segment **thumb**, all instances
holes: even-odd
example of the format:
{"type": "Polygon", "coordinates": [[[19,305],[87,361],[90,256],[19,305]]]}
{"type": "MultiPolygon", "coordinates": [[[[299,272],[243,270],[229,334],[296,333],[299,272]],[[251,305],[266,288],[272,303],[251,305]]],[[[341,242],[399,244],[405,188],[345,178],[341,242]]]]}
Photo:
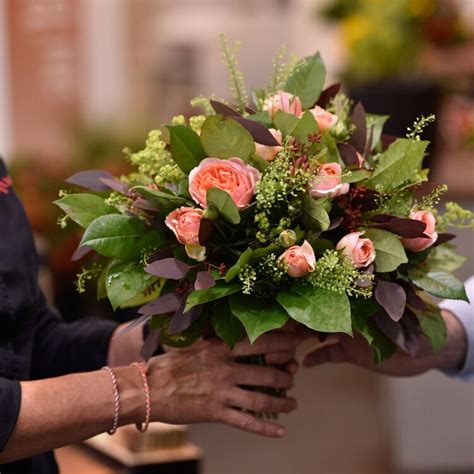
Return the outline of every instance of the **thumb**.
{"type": "Polygon", "coordinates": [[[325,363],[338,363],[347,362],[348,360],[344,351],[340,343],[334,343],[336,344],[329,345],[319,348],[312,352],[306,355],[303,360],[303,365],[306,367],[312,367],[317,365],[321,365],[325,363]]]}

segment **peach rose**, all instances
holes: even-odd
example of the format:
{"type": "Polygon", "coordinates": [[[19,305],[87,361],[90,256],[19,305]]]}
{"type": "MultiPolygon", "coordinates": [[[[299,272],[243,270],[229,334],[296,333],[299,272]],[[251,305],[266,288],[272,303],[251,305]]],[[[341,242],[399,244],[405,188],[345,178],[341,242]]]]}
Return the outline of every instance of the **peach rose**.
{"type": "Polygon", "coordinates": [[[261,176],[259,171],[243,162],[240,158],[235,157],[230,159],[208,158],[205,159],[189,173],[189,191],[195,202],[205,208],[207,207],[206,197],[207,191],[211,188],[215,187],[227,192],[238,207],[243,208],[249,204],[254,195],[255,187],[261,176]]]}
{"type": "Polygon", "coordinates": [[[336,124],[338,120],[337,116],[327,111],[319,106],[315,106],[314,108],[310,110],[318,125],[319,131],[322,132],[328,130],[336,124]]]}
{"type": "MultiPolygon", "coordinates": [[[[282,146],[268,146],[256,143],[256,154],[262,158],[267,161],[273,161],[278,153],[282,148],[282,146]]],[[[273,128],[268,129],[278,143],[282,144],[282,134],[280,131],[273,128]]]]}
{"type": "Polygon", "coordinates": [[[353,263],[355,267],[360,268],[366,267],[374,261],[376,254],[373,242],[367,238],[361,238],[362,232],[352,232],[343,237],[336,246],[336,250],[342,250],[342,254],[348,257],[353,263]]]}
{"type": "Polygon", "coordinates": [[[435,229],[436,224],[436,220],[433,214],[429,211],[412,211],[410,214],[410,218],[416,220],[424,222],[427,225],[423,233],[429,237],[403,238],[401,240],[405,248],[411,251],[415,252],[419,252],[429,247],[435,243],[438,237],[438,234],[435,229]]]}
{"type": "Polygon", "coordinates": [[[275,95],[268,97],[265,101],[263,105],[263,110],[268,111],[271,117],[279,110],[298,116],[302,115],[302,105],[300,99],[292,94],[284,91],[278,91],[275,95]]]}
{"type": "Polygon", "coordinates": [[[335,197],[347,193],[350,187],[349,183],[341,183],[341,177],[342,171],[341,166],[337,163],[327,163],[321,165],[318,169],[316,175],[311,182],[310,193],[311,197],[335,197]]]}
{"type": "Polygon", "coordinates": [[[301,246],[296,245],[289,248],[279,257],[278,262],[284,262],[287,266],[287,271],[288,275],[294,278],[298,278],[303,277],[306,273],[315,271],[316,260],[314,252],[309,242],[305,241],[301,246]]]}
{"type": "Polygon", "coordinates": [[[203,212],[202,210],[184,206],[176,209],[166,216],[165,223],[168,228],[173,231],[177,239],[181,244],[190,245],[199,245],[199,230],[203,212]]]}

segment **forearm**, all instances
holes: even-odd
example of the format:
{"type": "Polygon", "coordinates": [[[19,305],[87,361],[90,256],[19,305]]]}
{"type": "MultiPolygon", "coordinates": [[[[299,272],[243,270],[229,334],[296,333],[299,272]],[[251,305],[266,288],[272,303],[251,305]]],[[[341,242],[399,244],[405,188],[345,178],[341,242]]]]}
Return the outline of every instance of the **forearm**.
{"type": "MultiPolygon", "coordinates": [[[[114,393],[109,375],[104,370],[87,373],[77,374],[31,382],[22,382],[22,396],[20,412],[16,426],[5,448],[0,454],[0,463],[9,462],[38,454],[71,443],[80,441],[112,428],[114,416],[114,393]]],[[[123,425],[141,421],[144,415],[144,407],[141,382],[135,367],[121,367],[114,369],[120,389],[121,405],[120,424],[123,425]]]]}

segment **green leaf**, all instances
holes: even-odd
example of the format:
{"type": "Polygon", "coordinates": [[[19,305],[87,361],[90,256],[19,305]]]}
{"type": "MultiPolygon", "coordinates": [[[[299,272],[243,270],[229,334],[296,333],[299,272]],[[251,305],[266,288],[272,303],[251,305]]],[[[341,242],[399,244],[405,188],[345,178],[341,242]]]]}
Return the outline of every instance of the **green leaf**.
{"type": "Polygon", "coordinates": [[[439,270],[441,271],[452,272],[458,269],[464,265],[467,259],[467,258],[458,254],[450,244],[444,244],[431,249],[425,263],[428,270],[431,271],[439,270]]]}
{"type": "Polygon", "coordinates": [[[415,268],[408,269],[408,275],[412,282],[418,287],[435,296],[442,298],[463,300],[469,302],[463,283],[460,281],[450,273],[443,271],[425,271],[415,268]]]}
{"type": "Polygon", "coordinates": [[[272,120],[268,112],[266,111],[259,111],[254,114],[248,115],[246,119],[254,121],[260,123],[264,125],[268,128],[272,128],[272,120]]]}
{"type": "Polygon", "coordinates": [[[86,230],[81,241],[80,246],[88,246],[94,249],[98,253],[106,257],[125,259],[132,258],[140,254],[142,248],[141,244],[148,231],[148,227],[142,222],[132,217],[122,215],[110,214],[95,219],[86,230]]]}
{"type": "Polygon", "coordinates": [[[351,171],[351,173],[342,177],[342,182],[347,183],[354,183],[362,181],[366,179],[371,175],[370,171],[369,171],[365,169],[358,169],[360,170],[351,171]]]}
{"type": "Polygon", "coordinates": [[[251,296],[240,294],[235,294],[230,297],[230,306],[233,314],[241,321],[244,326],[251,343],[252,343],[262,334],[271,330],[280,328],[285,324],[289,317],[285,310],[277,304],[269,302],[251,296]]]}
{"type": "Polygon", "coordinates": [[[371,239],[374,245],[376,252],[375,265],[376,271],[381,273],[394,271],[400,265],[409,262],[404,248],[398,237],[390,232],[378,229],[367,229],[364,236],[371,239]]]}
{"type": "Polygon", "coordinates": [[[255,154],[255,144],[253,138],[249,132],[237,122],[231,119],[225,119],[221,116],[211,115],[206,120],[202,126],[201,133],[201,142],[206,153],[210,157],[224,158],[238,157],[245,161],[249,160],[251,155],[255,154]]]}
{"type": "Polygon", "coordinates": [[[372,134],[372,144],[371,149],[372,151],[380,140],[385,122],[389,119],[389,115],[380,115],[370,114],[366,113],[367,135],[367,142],[369,139],[371,134],[371,130],[373,129],[372,134]]]}
{"type": "Polygon", "coordinates": [[[236,263],[231,267],[230,267],[225,276],[225,281],[228,283],[238,276],[243,267],[249,263],[249,261],[253,254],[253,250],[249,247],[242,253],[236,263]]]}
{"type": "Polygon", "coordinates": [[[434,352],[438,352],[445,346],[447,339],[447,327],[439,309],[433,305],[428,305],[430,311],[419,311],[413,308],[410,308],[418,318],[423,334],[427,337],[430,342],[434,352]]]}
{"type": "Polygon", "coordinates": [[[284,90],[293,94],[299,97],[302,103],[303,109],[307,109],[313,106],[318,99],[324,85],[326,74],[326,69],[319,52],[314,55],[304,58],[296,65],[286,83],[284,90]]]}
{"type": "Polygon", "coordinates": [[[281,291],[277,296],[277,300],[285,309],[292,318],[308,327],[317,331],[332,333],[337,332],[341,332],[352,335],[351,316],[349,300],[346,294],[339,294],[325,289],[312,287],[303,283],[298,283],[287,290],[281,291]]]}
{"type": "Polygon", "coordinates": [[[158,278],[151,285],[142,292],[127,300],[120,304],[119,308],[122,309],[139,307],[159,297],[164,285],[167,280],[162,278],[158,278]]]}
{"type": "Polygon", "coordinates": [[[117,214],[119,211],[114,207],[106,203],[104,199],[96,195],[85,193],[79,194],[69,194],[53,202],[58,206],[75,222],[85,229],[87,227],[98,217],[109,214],[117,214]]]}
{"type": "Polygon", "coordinates": [[[306,111],[291,132],[290,135],[297,139],[300,143],[305,144],[309,144],[308,135],[312,135],[319,132],[318,125],[311,112],[306,111]]]}
{"type": "Polygon", "coordinates": [[[168,193],[149,188],[148,186],[136,186],[132,189],[152,204],[159,210],[161,214],[166,215],[174,210],[179,207],[187,205],[191,203],[185,198],[168,193]]]}
{"type": "Polygon", "coordinates": [[[183,125],[167,125],[166,127],[170,134],[170,143],[172,158],[181,169],[184,172],[188,174],[197,164],[207,156],[201,144],[199,136],[195,131],[188,127],[183,125]]]}
{"type": "Polygon", "coordinates": [[[375,188],[376,185],[381,185],[385,191],[394,189],[408,181],[421,169],[421,167],[428,141],[419,141],[412,139],[407,139],[401,138],[393,142],[387,150],[379,156],[378,163],[372,176],[367,182],[368,187],[375,188]]]}
{"type": "Polygon", "coordinates": [[[273,117],[273,122],[276,129],[280,130],[283,136],[291,135],[292,130],[298,125],[299,119],[295,115],[285,112],[282,110],[278,110],[273,117]]]}
{"type": "Polygon", "coordinates": [[[315,199],[305,194],[302,198],[303,202],[303,206],[302,221],[306,226],[312,230],[320,231],[324,231],[328,229],[330,225],[330,221],[328,213],[325,208],[323,199],[315,199]]]}
{"type": "Polygon", "coordinates": [[[245,335],[245,330],[240,320],[236,318],[232,312],[231,312],[228,299],[220,299],[212,307],[212,314],[211,318],[214,329],[219,337],[221,337],[228,345],[232,350],[237,342],[239,342],[245,335]]]}
{"type": "Polygon", "coordinates": [[[235,225],[240,223],[240,216],[238,208],[228,193],[218,188],[211,188],[207,190],[206,199],[208,206],[214,208],[219,214],[223,219],[235,225]]]}
{"type": "Polygon", "coordinates": [[[129,262],[117,260],[111,263],[107,269],[105,283],[108,298],[114,310],[118,308],[121,304],[143,292],[156,281],[157,278],[145,272],[142,265],[136,262],[129,262]]]}
{"type": "Polygon", "coordinates": [[[185,308],[184,313],[188,311],[193,307],[199,304],[203,304],[212,301],[220,299],[240,291],[242,287],[240,283],[235,283],[227,284],[222,282],[218,282],[215,286],[211,288],[203,290],[195,290],[190,293],[187,299],[185,308]]]}

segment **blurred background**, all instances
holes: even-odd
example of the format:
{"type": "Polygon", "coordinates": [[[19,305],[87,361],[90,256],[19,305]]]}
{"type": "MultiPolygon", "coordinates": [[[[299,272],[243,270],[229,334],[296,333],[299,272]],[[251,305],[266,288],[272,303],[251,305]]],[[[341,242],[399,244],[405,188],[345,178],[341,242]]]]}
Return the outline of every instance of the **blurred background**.
{"type": "MultiPolygon", "coordinates": [[[[327,84],[342,81],[349,96],[363,102],[368,112],[389,114],[388,133],[403,135],[418,115],[436,113],[437,121],[424,135],[432,141],[429,162],[435,180],[449,184],[448,199],[456,199],[467,208],[474,209],[474,0],[0,0],[0,152],[7,160],[16,188],[26,207],[44,263],[41,280],[50,301],[58,307],[68,321],[87,315],[125,319],[131,314],[112,314],[108,307],[96,304],[93,287],[83,295],[76,294],[73,283],[78,266],[69,260],[81,236],[72,225],[63,231],[57,226],[58,211],[52,204],[67,177],[81,169],[100,168],[119,173],[125,168],[120,151],[126,146],[140,150],[149,129],[158,127],[177,113],[190,112],[189,100],[200,94],[227,97],[227,76],[219,58],[218,33],[243,41],[239,62],[249,87],[265,85],[274,55],[282,43],[299,56],[320,50],[329,72],[327,84]]],[[[204,425],[191,428],[190,440],[202,450],[202,474],[297,474],[474,473],[474,385],[449,380],[438,372],[407,380],[396,380],[370,374],[352,367],[340,365],[300,371],[294,393],[299,400],[299,411],[284,419],[290,434],[282,441],[266,440],[218,426],[204,425]]],[[[63,474],[124,471],[75,445],[58,451],[63,474]]],[[[474,274],[474,237],[467,232],[459,232],[458,247],[470,260],[458,274],[461,279],[474,274]]]]}

